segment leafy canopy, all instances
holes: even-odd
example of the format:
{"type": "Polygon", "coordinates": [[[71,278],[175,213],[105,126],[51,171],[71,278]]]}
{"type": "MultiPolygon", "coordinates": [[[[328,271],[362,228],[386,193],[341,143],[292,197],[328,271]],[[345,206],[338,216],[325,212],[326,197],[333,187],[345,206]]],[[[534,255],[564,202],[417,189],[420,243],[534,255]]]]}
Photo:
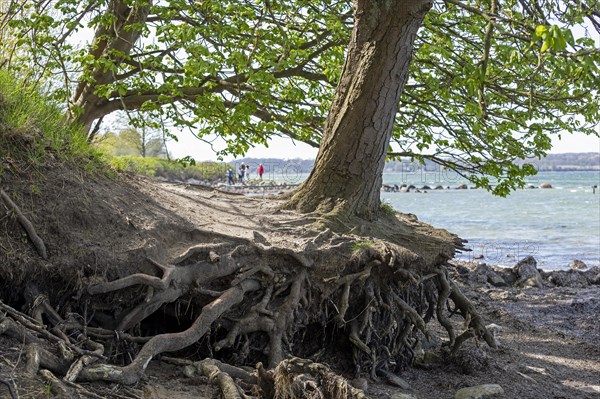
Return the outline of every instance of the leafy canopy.
{"type": "MultiPolygon", "coordinates": [[[[217,133],[228,143],[222,154],[242,154],[254,145],[266,144],[269,136],[285,135],[317,146],[336,83],[339,78],[352,25],[351,2],[319,1],[194,1],[107,0],[1,1],[0,28],[4,35],[0,55],[0,65],[30,75],[29,80],[47,85],[75,119],[85,123],[117,110],[142,111],[148,120],[166,120],[201,137],[217,133]],[[88,47],[76,39],[86,32],[95,32],[93,43],[88,47]]],[[[591,34],[600,34],[600,6],[597,1],[549,0],[541,2],[530,0],[447,0],[435,2],[417,38],[410,79],[400,101],[390,156],[430,160],[458,171],[480,186],[502,195],[523,184],[523,178],[536,172],[531,165],[517,166],[513,160],[543,157],[551,147],[551,136],[574,132],[597,135],[600,116],[600,52],[591,34]]]]}

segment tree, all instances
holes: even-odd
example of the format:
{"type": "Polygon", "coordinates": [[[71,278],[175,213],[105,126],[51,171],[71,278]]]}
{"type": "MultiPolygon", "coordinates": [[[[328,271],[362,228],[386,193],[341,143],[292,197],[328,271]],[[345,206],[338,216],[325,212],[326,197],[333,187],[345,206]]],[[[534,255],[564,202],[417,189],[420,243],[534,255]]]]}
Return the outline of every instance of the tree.
{"type": "MultiPolygon", "coordinates": [[[[216,351],[234,346],[240,335],[247,337],[246,348],[257,348],[273,368],[316,331],[344,343],[357,370],[371,373],[401,368],[411,363],[415,345],[430,334],[425,323],[435,316],[448,333],[448,347],[454,352],[465,340],[477,336],[493,347],[495,342],[474,307],[451,280],[445,266],[461,243],[455,236],[398,216],[380,218],[379,195],[383,165],[388,154],[428,159],[466,172],[475,183],[503,195],[533,169],[511,165],[515,157],[540,156],[550,147],[546,128],[592,133],[598,118],[598,51],[586,37],[571,40],[569,28],[588,18],[595,27],[599,12],[584,4],[574,11],[561,2],[490,1],[467,3],[449,0],[432,9],[431,0],[355,0],[354,25],[346,59],[325,126],[315,170],[287,205],[316,212],[317,223],[328,223],[321,213],[339,214],[345,233],[310,226],[303,215],[293,223],[304,223],[302,230],[283,226],[277,231],[279,243],[272,244],[254,230],[253,239],[198,229],[189,235],[200,242],[173,259],[162,253],[168,264],[146,259],[163,275],[136,273],[90,284],[85,290],[87,295],[116,295],[137,285],[148,289],[126,308],[111,309],[100,337],[114,336],[106,331],[129,331],[167,303],[192,297],[198,310],[186,331],[156,335],[148,339],[130,364],[123,366],[78,362],[68,377],[136,384],[151,360],[160,353],[176,351],[196,342],[208,333],[219,340],[210,347],[216,351]],[[465,317],[464,330],[458,337],[448,318],[451,301],[453,312],[465,317]],[[474,173],[485,173],[503,179],[496,185],[474,173]],[[398,140],[390,151],[390,137],[398,140]]],[[[140,110],[169,116],[179,124],[234,137],[242,144],[231,143],[229,151],[242,153],[250,143],[263,143],[271,129],[311,142],[321,137],[321,125],[331,91],[323,82],[337,80],[336,64],[325,64],[340,59],[339,43],[346,37],[347,4],[304,1],[286,2],[171,2],[154,5],[141,1],[111,0],[90,18],[97,32],[92,49],[78,52],[82,65],[69,108],[70,116],[86,125],[114,110],[140,110]],[[144,42],[155,33],[157,43],[144,42]]],[[[57,4],[74,22],[61,38],[97,5],[63,1],[57,4]]],[[[264,225],[273,226],[281,210],[264,215],[264,225]]],[[[16,19],[12,26],[30,31],[32,23],[16,19]]],[[[68,52],[49,51],[48,58],[60,61],[68,52]]],[[[52,39],[38,34],[29,45],[52,39]]],[[[276,380],[263,370],[259,379],[276,380]]],[[[45,18],[52,29],[63,25],[45,18]]],[[[70,44],[59,39],[57,47],[67,48],[70,44]]]]}
{"type": "MultiPolygon", "coordinates": [[[[355,24],[344,69],[324,131],[323,139],[313,172],[307,181],[294,195],[290,204],[304,210],[340,208],[341,212],[372,219],[379,214],[381,178],[394,123],[406,130],[398,137],[416,136],[412,143],[420,150],[434,147],[436,154],[428,155],[413,152],[409,145],[402,153],[388,154],[411,156],[421,160],[427,159],[463,172],[486,172],[490,176],[507,177],[496,187],[492,187],[487,177],[467,176],[479,186],[487,187],[502,195],[523,182],[519,177],[534,173],[530,165],[519,166],[511,162],[520,157],[525,158],[531,153],[540,156],[551,147],[546,131],[573,130],[568,124],[580,124],[570,116],[566,124],[562,115],[552,115],[547,102],[559,103],[554,108],[578,107],[577,101],[588,95],[576,86],[568,88],[542,84],[534,77],[548,66],[554,79],[576,68],[578,63],[562,64],[560,60],[544,58],[544,53],[552,48],[558,53],[566,51],[567,43],[576,45],[570,31],[562,31],[556,26],[538,25],[528,46],[533,47],[537,38],[542,40],[532,78],[526,77],[508,80],[515,88],[504,87],[502,81],[507,78],[497,63],[508,64],[516,58],[515,69],[523,60],[522,42],[530,41],[529,37],[506,32],[498,23],[499,4],[492,0],[488,10],[484,11],[456,1],[447,2],[447,7],[457,6],[459,14],[467,10],[472,14],[486,16],[488,22],[481,39],[481,49],[473,38],[465,39],[466,45],[455,41],[459,35],[448,35],[434,29],[433,44],[427,34],[420,45],[426,68],[418,71],[416,79],[426,82],[424,89],[436,88],[439,96],[429,105],[425,89],[418,98],[412,89],[404,104],[429,108],[432,114],[411,112],[396,115],[400,97],[407,79],[417,30],[421,27],[422,17],[432,5],[426,1],[392,5],[366,1],[356,1],[355,24]],[[460,88],[466,88],[472,99],[451,91],[452,83],[436,82],[430,67],[442,72],[442,78],[460,81],[460,88]],[[466,73],[467,81],[434,58],[458,62],[466,73]],[[524,104],[515,99],[521,84],[528,86],[529,104],[524,104]],[[475,66],[459,54],[470,50],[482,54],[475,66]],[[515,48],[496,42],[505,36],[517,39],[515,48]],[[465,102],[465,111],[459,114],[455,109],[457,97],[465,102]],[[513,136],[520,128],[530,129],[520,139],[513,136]],[[442,134],[422,127],[432,125],[443,129],[442,134]],[[440,40],[446,47],[435,45],[440,40]],[[438,116],[442,109],[447,112],[438,116]]],[[[595,55],[595,61],[586,57],[577,71],[584,81],[598,82],[599,48],[584,52],[595,55]]],[[[455,25],[449,29],[462,28],[477,38],[477,28],[470,29],[467,21],[454,14],[455,25]]],[[[440,24],[449,20],[441,13],[435,11],[431,19],[440,24]]],[[[588,109],[583,115],[594,118],[598,116],[597,110],[588,109]]],[[[509,2],[505,7],[513,11],[517,4],[509,2]]],[[[543,12],[536,16],[547,23],[543,12]]],[[[589,19],[597,26],[596,16],[589,19]]],[[[527,8],[532,19],[536,14],[527,8]]],[[[514,19],[502,22],[517,23],[514,19]]]]}
{"type": "Polygon", "coordinates": [[[122,156],[131,155],[145,157],[149,157],[166,158],[167,156],[163,138],[160,132],[152,132],[149,127],[143,126],[140,130],[133,128],[126,128],[117,133],[109,132],[96,136],[96,143],[103,151],[116,156],[122,156]]]}
{"type": "MultiPolygon", "coordinates": [[[[252,145],[264,144],[271,135],[285,135],[318,146],[350,35],[352,11],[347,3],[326,1],[252,2],[189,2],[173,1],[161,3],[110,1],[89,3],[61,0],[53,13],[46,12],[47,3],[30,3],[31,18],[14,18],[10,24],[39,63],[44,60],[46,72],[60,72],[65,83],[55,94],[66,102],[73,118],[90,127],[95,120],[116,110],[141,110],[168,119],[181,128],[191,127],[198,136],[217,133],[228,143],[227,153],[241,154],[252,145]],[[77,48],[69,38],[84,26],[97,30],[91,49],[77,48]]],[[[458,171],[477,185],[502,196],[524,183],[524,177],[536,172],[532,166],[516,167],[514,160],[543,157],[550,148],[550,136],[574,131],[597,135],[599,51],[587,29],[600,29],[596,3],[552,0],[540,5],[530,1],[482,2],[448,0],[434,4],[414,42],[414,60],[400,99],[387,156],[427,159],[458,171]]]]}
{"type": "Polygon", "coordinates": [[[291,204],[305,211],[312,211],[320,207],[327,212],[338,206],[343,214],[357,215],[367,219],[376,219],[379,213],[383,170],[400,97],[408,77],[415,39],[424,17],[433,4],[430,0],[418,0],[399,2],[360,1],[355,2],[355,23],[346,61],[327,121],[315,167],[308,180],[294,195],[291,204]]]}

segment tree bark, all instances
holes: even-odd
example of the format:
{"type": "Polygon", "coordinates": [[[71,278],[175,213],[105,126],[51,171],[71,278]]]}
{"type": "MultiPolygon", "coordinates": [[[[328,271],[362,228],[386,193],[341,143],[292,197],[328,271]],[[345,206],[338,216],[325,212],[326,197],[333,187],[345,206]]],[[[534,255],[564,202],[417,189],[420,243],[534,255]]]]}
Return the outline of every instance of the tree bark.
{"type": "Polygon", "coordinates": [[[355,0],[355,22],[346,60],[339,84],[325,125],[323,137],[313,171],[307,180],[292,197],[288,204],[304,212],[319,211],[328,212],[335,211],[347,215],[353,215],[370,220],[377,219],[380,209],[380,193],[384,165],[400,96],[408,77],[415,39],[426,13],[432,6],[432,0],[355,0]]]}
{"type": "MultiPolygon", "coordinates": [[[[131,29],[131,26],[145,22],[151,7],[152,1],[131,6],[129,2],[122,0],[110,0],[105,14],[110,15],[112,23],[108,25],[101,25],[96,32],[89,54],[95,61],[105,58],[117,66],[123,61],[123,57],[128,56],[135,45],[140,36],[139,29],[131,29]]],[[[116,81],[115,73],[111,68],[107,68],[103,63],[96,62],[89,65],[82,75],[70,102],[79,109],[70,117],[75,121],[84,125],[89,132],[94,120],[107,114],[99,111],[100,107],[109,101],[104,97],[100,97],[95,93],[98,86],[110,84],[116,81]]]]}

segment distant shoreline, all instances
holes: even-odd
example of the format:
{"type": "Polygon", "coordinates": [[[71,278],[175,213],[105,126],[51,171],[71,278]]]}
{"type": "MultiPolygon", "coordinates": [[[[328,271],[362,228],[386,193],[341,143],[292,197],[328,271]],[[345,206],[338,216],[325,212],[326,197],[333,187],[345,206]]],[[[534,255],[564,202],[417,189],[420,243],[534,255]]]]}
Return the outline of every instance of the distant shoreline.
{"type": "MultiPolygon", "coordinates": [[[[586,171],[600,171],[600,152],[588,152],[584,153],[570,153],[550,154],[540,160],[535,159],[521,160],[515,162],[520,165],[527,163],[534,165],[539,172],[563,172],[586,171]]],[[[265,165],[271,165],[278,170],[284,170],[292,164],[296,167],[303,173],[309,173],[313,168],[315,159],[301,159],[265,158],[245,157],[247,158],[236,159],[225,163],[234,166],[243,163],[251,165],[257,165],[261,163],[265,165]]],[[[387,161],[384,169],[384,173],[393,173],[411,171],[419,171],[423,170],[432,172],[440,169],[439,165],[426,160],[424,165],[417,161],[406,157],[398,161],[387,161]]]]}

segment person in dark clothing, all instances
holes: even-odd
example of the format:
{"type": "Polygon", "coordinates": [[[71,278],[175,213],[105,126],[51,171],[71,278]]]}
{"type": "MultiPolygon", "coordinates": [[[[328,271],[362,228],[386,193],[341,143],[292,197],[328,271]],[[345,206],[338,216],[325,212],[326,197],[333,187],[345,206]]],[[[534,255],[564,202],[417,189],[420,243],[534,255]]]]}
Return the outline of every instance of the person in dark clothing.
{"type": "Polygon", "coordinates": [[[239,168],[239,179],[241,183],[245,183],[244,182],[246,175],[246,167],[244,163],[242,162],[239,168]]]}

